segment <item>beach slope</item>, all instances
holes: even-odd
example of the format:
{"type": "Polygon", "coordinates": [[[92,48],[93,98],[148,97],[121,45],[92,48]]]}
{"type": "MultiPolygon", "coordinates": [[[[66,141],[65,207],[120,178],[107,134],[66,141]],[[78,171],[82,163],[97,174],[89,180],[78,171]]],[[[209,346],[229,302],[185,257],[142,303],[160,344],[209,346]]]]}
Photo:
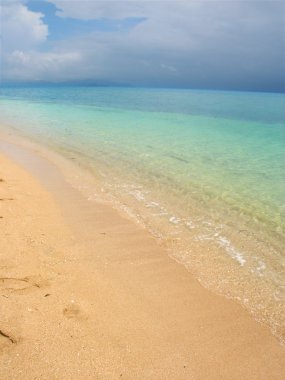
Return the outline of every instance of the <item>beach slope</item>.
{"type": "MultiPolygon", "coordinates": [[[[0,379],[14,379],[77,379],[180,379],[232,379],[284,379],[285,351],[266,326],[259,324],[240,306],[203,288],[184,267],[172,260],[164,249],[141,227],[106,205],[90,202],[68,184],[57,168],[50,162],[45,162],[44,175],[46,184],[31,171],[1,153],[0,161],[0,379]]],[[[39,165],[43,158],[38,158],[39,165]]]]}

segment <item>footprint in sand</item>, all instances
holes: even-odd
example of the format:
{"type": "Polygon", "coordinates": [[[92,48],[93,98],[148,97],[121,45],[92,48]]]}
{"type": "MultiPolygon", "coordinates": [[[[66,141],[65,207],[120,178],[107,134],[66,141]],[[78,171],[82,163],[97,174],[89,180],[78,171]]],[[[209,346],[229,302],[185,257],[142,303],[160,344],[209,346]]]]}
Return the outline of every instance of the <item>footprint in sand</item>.
{"type": "Polygon", "coordinates": [[[16,339],[9,334],[0,329],[0,337],[7,340],[11,343],[14,343],[12,344],[16,343],[16,339]]]}
{"type": "Polygon", "coordinates": [[[3,350],[7,349],[12,346],[13,346],[18,343],[18,339],[13,335],[9,332],[4,329],[0,328],[0,352],[1,354],[3,350]]]}
{"type": "Polygon", "coordinates": [[[66,318],[71,319],[84,319],[86,318],[79,305],[77,304],[72,300],[69,305],[66,306],[63,310],[63,314],[66,318]]]}
{"type": "Polygon", "coordinates": [[[23,292],[23,291],[39,289],[43,287],[48,285],[48,282],[42,279],[41,277],[37,276],[31,276],[29,277],[20,278],[6,277],[0,277],[0,289],[7,291],[11,293],[16,292],[23,292]]]}

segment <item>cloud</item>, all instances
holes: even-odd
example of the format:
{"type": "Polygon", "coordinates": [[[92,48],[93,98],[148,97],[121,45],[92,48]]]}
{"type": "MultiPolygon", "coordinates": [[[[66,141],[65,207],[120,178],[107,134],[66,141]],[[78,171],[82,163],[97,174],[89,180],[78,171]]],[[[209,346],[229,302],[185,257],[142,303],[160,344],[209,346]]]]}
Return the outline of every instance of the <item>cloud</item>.
{"type": "Polygon", "coordinates": [[[2,41],[2,49],[7,52],[12,51],[19,48],[24,49],[28,49],[37,46],[48,38],[48,26],[43,23],[43,14],[29,11],[25,5],[21,3],[13,1],[5,1],[1,3],[1,19],[2,41]]]}
{"type": "MultiPolygon", "coordinates": [[[[71,49],[68,51],[61,51],[56,49],[47,52],[38,50],[48,40],[48,26],[43,21],[43,14],[39,12],[33,12],[28,9],[26,5],[17,1],[4,1],[1,5],[1,17],[2,45],[1,54],[2,68],[1,76],[8,80],[17,81],[53,80],[56,78],[60,78],[65,70],[69,71],[72,67],[77,65],[81,58],[79,52],[71,49]]],[[[65,79],[73,79],[72,69],[69,74],[72,76],[65,75],[65,79]]]]}
{"type": "MultiPolygon", "coordinates": [[[[15,44],[5,65],[5,76],[7,80],[17,72],[17,79],[21,80],[21,69],[25,78],[47,79],[57,81],[85,79],[142,85],[267,90],[283,90],[285,83],[283,72],[284,66],[284,37],[283,32],[284,15],[284,3],[277,1],[167,1],[163,0],[151,1],[103,1],[47,0],[57,7],[57,17],[62,20],[66,19],[97,20],[95,19],[125,20],[129,18],[144,18],[141,22],[135,23],[131,28],[107,32],[103,30],[63,37],[59,40],[47,41],[47,26],[43,22],[40,14],[29,11],[26,5],[22,4],[33,21],[30,23],[35,29],[43,27],[46,31],[38,40],[30,38],[30,46],[23,48],[15,44]]],[[[17,22],[16,18],[21,18],[19,14],[10,23],[17,22]]],[[[9,32],[4,25],[3,35],[9,32]]]]}
{"type": "Polygon", "coordinates": [[[70,72],[70,78],[67,73],[65,76],[66,80],[74,80],[74,69],[79,63],[81,59],[79,52],[67,52],[57,53],[55,52],[41,53],[34,51],[28,52],[24,52],[20,50],[15,50],[6,57],[7,66],[6,73],[7,77],[13,78],[13,81],[39,81],[43,80],[48,81],[54,81],[54,78],[61,78],[64,71],[70,72]]]}

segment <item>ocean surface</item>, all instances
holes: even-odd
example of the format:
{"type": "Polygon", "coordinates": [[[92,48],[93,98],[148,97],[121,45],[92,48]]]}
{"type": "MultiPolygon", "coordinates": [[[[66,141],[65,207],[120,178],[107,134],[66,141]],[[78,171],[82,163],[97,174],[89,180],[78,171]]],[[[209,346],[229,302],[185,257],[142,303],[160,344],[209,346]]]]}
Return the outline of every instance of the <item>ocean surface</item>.
{"type": "MultiPolygon", "coordinates": [[[[102,194],[113,200],[115,204],[151,231],[168,250],[170,256],[182,264],[206,286],[214,291],[239,301],[259,320],[267,323],[278,338],[285,339],[285,109],[285,95],[281,94],[160,89],[69,87],[2,88],[0,90],[0,123],[14,128],[53,149],[88,169],[91,175],[96,177],[102,194]]],[[[98,197],[94,190],[94,200],[98,197]]]]}

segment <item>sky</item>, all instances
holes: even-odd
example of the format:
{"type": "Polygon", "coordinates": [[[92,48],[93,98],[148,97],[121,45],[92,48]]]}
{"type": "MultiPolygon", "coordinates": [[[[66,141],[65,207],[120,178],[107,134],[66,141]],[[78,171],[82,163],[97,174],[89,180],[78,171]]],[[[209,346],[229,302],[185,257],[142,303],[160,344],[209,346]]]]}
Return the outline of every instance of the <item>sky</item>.
{"type": "Polygon", "coordinates": [[[37,83],[41,82],[62,83],[106,84],[140,86],[190,88],[284,92],[285,87],[285,32],[284,28],[285,2],[272,0],[228,0],[224,1],[210,0],[185,1],[153,0],[0,0],[1,15],[0,20],[1,41],[0,58],[0,83],[37,83]]]}

